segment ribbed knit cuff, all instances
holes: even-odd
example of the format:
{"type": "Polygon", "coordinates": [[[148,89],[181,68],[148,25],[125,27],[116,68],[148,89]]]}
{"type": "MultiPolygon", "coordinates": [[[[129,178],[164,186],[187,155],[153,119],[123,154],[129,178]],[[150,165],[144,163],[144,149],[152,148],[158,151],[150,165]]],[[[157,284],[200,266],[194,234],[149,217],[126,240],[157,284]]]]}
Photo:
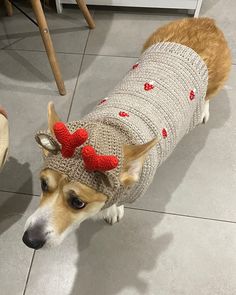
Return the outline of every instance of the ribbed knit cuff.
{"type": "Polygon", "coordinates": [[[174,56],[173,55],[185,60],[188,60],[197,71],[197,74],[198,72],[200,78],[204,81],[209,78],[208,77],[208,70],[206,65],[202,58],[193,49],[181,44],[176,43],[172,42],[160,42],[155,44],[146,50],[143,54],[143,56],[152,52],[156,53],[157,52],[161,53],[161,52],[165,53],[170,52],[172,56],[174,56]]]}

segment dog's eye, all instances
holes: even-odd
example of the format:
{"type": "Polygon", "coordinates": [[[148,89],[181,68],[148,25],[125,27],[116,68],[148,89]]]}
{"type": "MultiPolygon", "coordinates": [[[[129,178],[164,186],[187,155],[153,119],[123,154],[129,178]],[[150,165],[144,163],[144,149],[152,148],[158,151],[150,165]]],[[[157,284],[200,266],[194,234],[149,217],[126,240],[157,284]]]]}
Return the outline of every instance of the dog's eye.
{"type": "Polygon", "coordinates": [[[43,192],[47,192],[48,190],[48,185],[46,180],[45,179],[41,179],[41,188],[43,192]]]}
{"type": "Polygon", "coordinates": [[[68,201],[70,207],[77,210],[84,208],[86,205],[86,203],[80,200],[74,193],[70,193],[68,201]]]}

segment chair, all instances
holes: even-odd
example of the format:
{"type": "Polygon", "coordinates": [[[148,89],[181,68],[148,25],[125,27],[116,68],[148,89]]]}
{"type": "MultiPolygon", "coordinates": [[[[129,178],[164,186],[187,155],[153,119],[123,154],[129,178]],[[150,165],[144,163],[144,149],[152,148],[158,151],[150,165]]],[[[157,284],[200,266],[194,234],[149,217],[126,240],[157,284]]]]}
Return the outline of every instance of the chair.
{"type": "MultiPolygon", "coordinates": [[[[37,22],[39,29],[46,51],[48,58],[58,89],[58,90],[61,95],[65,95],[66,91],[64,83],[56,56],[56,55],[51,38],[42,6],[40,0],[30,0],[37,22]]],[[[90,29],[94,29],[95,25],[94,21],[90,13],[84,0],[76,0],[77,3],[85,18],[90,29]]],[[[13,6],[17,7],[14,2],[14,0],[4,0],[7,13],[8,17],[13,15],[13,6]]]]}

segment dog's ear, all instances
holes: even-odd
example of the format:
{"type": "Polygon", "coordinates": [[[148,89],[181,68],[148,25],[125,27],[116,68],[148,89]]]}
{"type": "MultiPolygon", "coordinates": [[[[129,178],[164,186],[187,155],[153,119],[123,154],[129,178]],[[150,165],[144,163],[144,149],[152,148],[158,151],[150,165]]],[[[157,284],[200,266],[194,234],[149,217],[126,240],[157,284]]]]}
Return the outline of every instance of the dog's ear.
{"type": "Polygon", "coordinates": [[[49,101],[47,110],[48,114],[48,128],[51,134],[54,135],[54,132],[53,127],[55,123],[60,121],[60,119],[58,115],[55,110],[55,108],[53,102],[50,102],[49,101]]]}
{"type": "Polygon", "coordinates": [[[120,182],[125,186],[131,186],[139,180],[140,175],[145,159],[145,158],[150,150],[157,144],[157,139],[154,139],[149,142],[145,144],[139,145],[124,145],[123,149],[124,157],[124,162],[122,171],[120,175],[120,182]]]}
{"type": "Polygon", "coordinates": [[[51,153],[55,154],[60,150],[61,150],[60,146],[56,140],[51,134],[46,132],[40,131],[35,136],[36,141],[42,148],[44,156],[48,156],[50,152],[51,153]]]}
{"type": "Polygon", "coordinates": [[[56,122],[60,121],[59,117],[56,112],[54,106],[53,102],[49,102],[48,105],[47,109],[48,127],[48,132],[38,132],[35,137],[35,138],[37,142],[42,148],[43,155],[47,157],[50,153],[57,153],[60,149],[60,147],[54,137],[55,137],[53,127],[56,122]]]}

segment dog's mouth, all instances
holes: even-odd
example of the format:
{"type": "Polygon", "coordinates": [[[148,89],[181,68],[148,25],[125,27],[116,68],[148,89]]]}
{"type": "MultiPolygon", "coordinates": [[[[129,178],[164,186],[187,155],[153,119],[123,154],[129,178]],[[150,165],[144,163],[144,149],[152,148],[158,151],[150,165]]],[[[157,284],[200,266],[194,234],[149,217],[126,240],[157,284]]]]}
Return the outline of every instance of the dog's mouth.
{"type": "Polygon", "coordinates": [[[31,216],[26,223],[26,224],[22,239],[23,243],[28,247],[35,250],[44,249],[48,249],[56,247],[60,245],[65,238],[69,232],[68,230],[60,234],[57,233],[52,226],[48,223],[47,219],[39,219],[36,221],[31,219],[31,216]]]}
{"type": "Polygon", "coordinates": [[[54,248],[60,245],[64,239],[66,235],[58,235],[53,231],[49,231],[44,233],[40,233],[30,228],[25,231],[23,235],[22,240],[26,246],[32,249],[36,250],[45,249],[49,249],[54,248]]]}
{"type": "Polygon", "coordinates": [[[52,248],[57,246],[61,243],[62,239],[59,237],[55,235],[53,231],[49,231],[44,233],[42,232],[38,232],[37,230],[30,228],[26,230],[23,235],[22,240],[26,246],[32,249],[37,250],[44,248],[42,249],[46,249],[52,248]]]}

